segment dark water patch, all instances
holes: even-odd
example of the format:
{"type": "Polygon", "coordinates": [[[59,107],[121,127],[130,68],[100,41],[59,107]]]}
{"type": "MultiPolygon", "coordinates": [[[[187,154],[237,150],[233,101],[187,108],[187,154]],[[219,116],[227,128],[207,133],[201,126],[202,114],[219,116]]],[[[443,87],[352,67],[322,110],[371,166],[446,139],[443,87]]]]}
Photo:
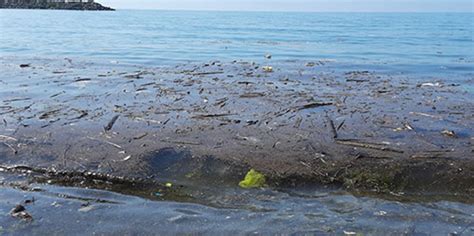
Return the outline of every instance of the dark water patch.
{"type": "MultiPolygon", "coordinates": [[[[15,204],[22,203],[34,220],[27,222],[7,216],[0,219],[1,232],[8,234],[33,234],[49,232],[69,234],[100,233],[142,234],[179,234],[187,232],[213,234],[217,233],[246,234],[253,233],[268,234],[283,233],[287,234],[300,233],[342,234],[349,232],[368,234],[401,233],[471,233],[474,229],[472,225],[472,205],[446,201],[430,201],[406,202],[350,195],[343,191],[318,189],[283,189],[276,191],[270,189],[232,191],[221,188],[211,200],[219,203],[217,208],[188,202],[164,201],[151,201],[138,197],[90,188],[80,188],[30,183],[16,176],[16,188],[1,186],[0,197],[0,212],[7,214],[15,204]],[[26,200],[33,199],[34,203],[25,204],[26,200]]],[[[6,173],[1,173],[0,178],[7,179],[6,173]]]]}
{"type": "Polygon", "coordinates": [[[144,157],[143,160],[148,171],[153,177],[160,178],[164,178],[180,180],[191,179],[195,182],[202,181],[206,182],[209,184],[216,184],[220,185],[225,184],[234,183],[242,179],[249,168],[247,165],[230,160],[224,160],[209,156],[193,156],[191,152],[187,151],[178,151],[172,148],[165,148],[144,157]]]}

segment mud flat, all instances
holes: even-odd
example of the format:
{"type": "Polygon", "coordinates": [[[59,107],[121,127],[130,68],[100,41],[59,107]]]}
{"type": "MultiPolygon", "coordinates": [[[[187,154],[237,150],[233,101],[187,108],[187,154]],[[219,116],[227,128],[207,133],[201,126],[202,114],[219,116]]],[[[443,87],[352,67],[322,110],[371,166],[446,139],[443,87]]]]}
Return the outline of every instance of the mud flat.
{"type": "Polygon", "coordinates": [[[149,68],[76,62],[69,59],[54,61],[45,60],[17,61],[3,58],[1,62],[0,93],[0,160],[2,171],[33,174],[47,180],[80,184],[85,180],[100,181],[111,185],[115,183],[156,184],[171,180],[178,183],[201,182],[208,184],[235,186],[252,167],[266,176],[268,185],[274,187],[311,186],[315,185],[343,187],[356,192],[383,193],[396,196],[426,194],[473,201],[474,192],[474,155],[473,151],[474,93],[462,84],[452,83],[444,78],[389,75],[374,71],[347,71],[333,70],[329,61],[301,62],[271,62],[260,64],[245,61],[196,63],[158,68],[149,68]]]}

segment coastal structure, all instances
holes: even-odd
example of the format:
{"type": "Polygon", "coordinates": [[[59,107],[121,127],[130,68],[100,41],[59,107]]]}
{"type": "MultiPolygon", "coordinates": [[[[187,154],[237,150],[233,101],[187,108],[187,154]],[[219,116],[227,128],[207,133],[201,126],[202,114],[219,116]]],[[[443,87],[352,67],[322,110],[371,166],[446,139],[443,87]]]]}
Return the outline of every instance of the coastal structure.
{"type": "Polygon", "coordinates": [[[1,1],[4,5],[13,4],[33,4],[52,3],[92,3],[95,1],[93,0],[1,0],[1,1]]]}
{"type": "Polygon", "coordinates": [[[107,7],[102,6],[101,4],[97,3],[93,0],[0,0],[0,8],[6,8],[29,9],[51,9],[74,10],[114,10],[114,9],[107,7]]]}

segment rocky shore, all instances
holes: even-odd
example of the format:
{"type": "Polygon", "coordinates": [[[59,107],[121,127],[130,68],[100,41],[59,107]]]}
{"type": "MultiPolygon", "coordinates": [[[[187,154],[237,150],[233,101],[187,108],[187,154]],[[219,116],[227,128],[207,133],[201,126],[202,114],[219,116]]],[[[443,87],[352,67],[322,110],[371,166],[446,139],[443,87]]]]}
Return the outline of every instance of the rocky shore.
{"type": "Polygon", "coordinates": [[[43,2],[37,3],[35,2],[21,1],[6,3],[3,0],[0,4],[0,8],[15,9],[46,9],[69,10],[74,10],[97,11],[114,11],[114,9],[107,7],[95,2],[71,3],[53,3],[43,2]]]}
{"type": "Polygon", "coordinates": [[[275,63],[268,65],[239,61],[180,65],[166,68],[112,67],[78,63],[67,59],[63,61],[1,62],[3,74],[0,80],[0,161],[3,171],[36,173],[47,178],[78,183],[86,179],[100,180],[111,183],[151,183],[165,179],[181,182],[198,181],[215,184],[228,184],[236,186],[250,169],[254,169],[266,176],[270,187],[321,185],[343,187],[355,191],[393,194],[399,196],[409,193],[454,196],[472,200],[474,189],[473,129],[474,125],[474,95],[458,84],[447,83],[439,79],[416,78],[383,74],[371,71],[337,71],[327,68],[328,61],[275,63]]]}

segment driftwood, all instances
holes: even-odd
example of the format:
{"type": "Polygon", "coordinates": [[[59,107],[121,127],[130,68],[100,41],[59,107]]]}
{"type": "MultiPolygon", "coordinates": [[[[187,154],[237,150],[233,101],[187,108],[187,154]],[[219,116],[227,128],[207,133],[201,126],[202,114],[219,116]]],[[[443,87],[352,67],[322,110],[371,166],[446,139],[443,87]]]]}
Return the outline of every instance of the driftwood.
{"type": "Polygon", "coordinates": [[[192,118],[197,119],[208,118],[223,117],[227,116],[238,115],[234,113],[225,113],[223,114],[205,114],[193,116],[192,118]]]}
{"type": "Polygon", "coordinates": [[[251,93],[247,93],[240,95],[240,98],[251,98],[262,97],[266,95],[263,93],[257,92],[253,92],[251,93]]]}
{"type": "Polygon", "coordinates": [[[1,143],[3,144],[12,150],[14,154],[17,154],[18,152],[12,145],[5,142],[0,142],[1,143]]]}
{"type": "Polygon", "coordinates": [[[59,112],[62,109],[55,109],[57,110],[53,110],[43,113],[42,116],[41,114],[39,118],[40,120],[43,119],[48,119],[50,116],[55,114],[59,112]]]}
{"type": "Polygon", "coordinates": [[[108,131],[112,129],[115,123],[119,117],[119,115],[115,115],[104,128],[105,131],[108,131]]]}
{"type": "Polygon", "coordinates": [[[160,141],[168,143],[171,143],[185,145],[202,145],[202,143],[198,142],[183,141],[177,140],[173,140],[161,139],[160,141]]]}
{"type": "Polygon", "coordinates": [[[336,140],[338,136],[337,131],[335,127],[334,123],[331,118],[330,119],[328,115],[327,118],[327,119],[333,135],[334,140],[335,138],[336,140]]]}
{"type": "Polygon", "coordinates": [[[359,140],[353,139],[336,139],[336,143],[346,145],[371,149],[377,150],[394,152],[399,153],[403,153],[404,151],[402,150],[390,147],[384,144],[380,144],[363,142],[359,140]]]}
{"type": "Polygon", "coordinates": [[[106,143],[110,145],[116,147],[114,148],[120,149],[122,150],[123,148],[119,145],[109,141],[99,139],[91,137],[87,137],[91,140],[93,140],[106,143]]]}
{"type": "Polygon", "coordinates": [[[73,81],[76,82],[80,82],[91,81],[91,79],[89,78],[80,78],[73,81]]]}
{"type": "Polygon", "coordinates": [[[4,135],[0,135],[0,141],[12,141],[16,142],[17,140],[18,139],[8,136],[4,135]]]}
{"type": "Polygon", "coordinates": [[[225,72],[223,71],[215,71],[213,72],[203,72],[191,73],[192,76],[207,75],[219,74],[223,74],[225,72]]]}
{"type": "Polygon", "coordinates": [[[143,138],[147,136],[149,134],[146,132],[144,133],[143,133],[133,137],[133,140],[138,140],[143,138]]]}
{"type": "Polygon", "coordinates": [[[313,103],[309,103],[301,106],[295,107],[295,110],[299,111],[302,110],[314,108],[325,106],[329,106],[334,104],[331,102],[311,102],[313,103]]]}

